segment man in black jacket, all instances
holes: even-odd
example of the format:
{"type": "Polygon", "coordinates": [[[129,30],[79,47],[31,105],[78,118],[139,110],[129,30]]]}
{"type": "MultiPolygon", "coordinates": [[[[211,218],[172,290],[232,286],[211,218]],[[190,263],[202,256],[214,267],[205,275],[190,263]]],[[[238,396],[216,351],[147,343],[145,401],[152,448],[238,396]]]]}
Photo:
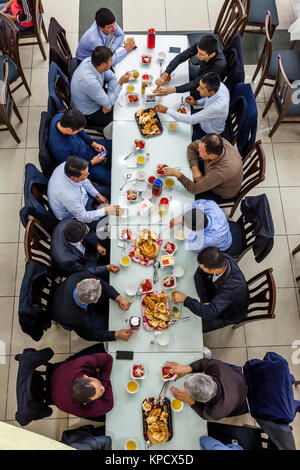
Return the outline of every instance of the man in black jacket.
{"type": "Polygon", "coordinates": [[[216,38],[211,33],[203,36],[197,44],[195,44],[176,56],[169,64],[161,77],[157,79],[155,83],[159,87],[155,93],[158,96],[163,96],[174,93],[183,93],[188,91],[193,92],[193,96],[199,100],[200,96],[196,90],[199,85],[200,78],[207,73],[213,72],[219,75],[222,80],[227,67],[227,63],[223,52],[219,51],[216,38]],[[193,56],[197,56],[201,64],[198,66],[191,64],[189,65],[190,77],[190,82],[180,86],[172,87],[163,87],[164,83],[167,82],[172,72],[176,69],[178,65],[193,57],[193,56]]]}
{"type": "Polygon", "coordinates": [[[95,232],[90,232],[88,226],[84,223],[70,217],[62,220],[54,229],[51,239],[51,255],[53,266],[64,275],[68,275],[80,271],[82,274],[99,276],[108,281],[108,271],[116,273],[120,271],[119,266],[105,263],[109,260],[106,247],[102,246],[95,232]],[[102,257],[98,260],[99,255],[102,257]],[[99,263],[106,265],[99,265],[99,263]]]}
{"type": "Polygon", "coordinates": [[[196,289],[200,299],[200,301],[191,298],[178,291],[174,292],[174,303],[181,303],[195,314],[202,318],[202,325],[204,333],[225,327],[225,326],[237,323],[245,318],[250,299],[248,285],[241,271],[231,256],[221,252],[217,247],[208,247],[198,254],[198,259],[199,267],[196,272],[194,277],[196,289]]]}
{"type": "Polygon", "coordinates": [[[108,325],[108,298],[115,300],[123,311],[127,311],[130,307],[130,302],[125,299],[111,286],[95,277],[80,273],[75,273],[68,278],[55,289],[52,299],[50,309],[51,318],[67,329],[74,330],[81,337],[86,340],[95,341],[112,341],[117,339],[128,340],[132,333],[132,329],[126,329],[115,331],[107,331],[108,325]]]}

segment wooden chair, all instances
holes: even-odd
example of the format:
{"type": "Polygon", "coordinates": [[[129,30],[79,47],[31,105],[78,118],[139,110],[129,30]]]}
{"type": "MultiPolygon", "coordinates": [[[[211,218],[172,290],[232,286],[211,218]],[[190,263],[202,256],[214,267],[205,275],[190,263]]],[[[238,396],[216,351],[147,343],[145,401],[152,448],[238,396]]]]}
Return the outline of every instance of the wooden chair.
{"type": "Polygon", "coordinates": [[[237,141],[238,134],[240,123],[242,119],[244,111],[244,104],[242,100],[238,100],[230,107],[226,124],[225,134],[226,132],[225,138],[230,141],[232,145],[236,145],[237,141]]]}
{"type": "Polygon", "coordinates": [[[258,320],[266,320],[276,318],[274,313],[276,304],[276,287],[273,275],[272,276],[273,269],[270,268],[263,271],[249,280],[247,283],[249,288],[250,296],[250,301],[246,315],[246,318],[232,327],[235,329],[248,323],[258,320]],[[268,313],[252,315],[254,312],[266,311],[268,313]]]}
{"type": "MultiPolygon", "coordinates": [[[[0,49],[3,55],[0,58],[0,66],[2,61],[6,56],[9,61],[9,84],[13,83],[21,77],[21,81],[14,89],[10,89],[12,93],[24,85],[29,95],[32,95],[22,67],[20,59],[19,50],[19,40],[18,29],[14,23],[2,13],[0,11],[0,49]]],[[[2,73],[2,69],[0,72],[0,78],[3,78],[2,73]]]]}
{"type": "Polygon", "coordinates": [[[3,65],[4,70],[3,73],[3,80],[2,84],[0,88],[0,131],[9,131],[16,141],[18,143],[20,143],[20,140],[13,127],[11,121],[12,110],[14,110],[18,118],[22,124],[23,120],[14,101],[9,88],[8,81],[8,74],[9,72],[8,61],[9,60],[5,59],[3,65]],[[6,126],[2,129],[1,126],[6,126]]]}
{"type": "Polygon", "coordinates": [[[285,71],[290,81],[299,79],[300,59],[300,51],[288,49],[290,50],[272,51],[271,30],[271,15],[268,10],[265,20],[265,34],[266,36],[264,46],[256,69],[252,78],[253,83],[258,74],[260,71],[261,76],[254,93],[256,98],[259,93],[263,85],[273,87],[276,79],[278,68],[278,54],[282,56],[285,67],[285,71]]]}
{"type": "Polygon", "coordinates": [[[51,17],[49,25],[48,33],[49,41],[49,65],[51,62],[55,62],[70,81],[73,73],[77,66],[77,57],[72,58],[71,50],[66,37],[66,32],[58,22],[55,18],[51,17]]]}
{"type": "Polygon", "coordinates": [[[45,61],[47,57],[42,40],[41,35],[42,31],[46,41],[48,43],[48,38],[42,14],[43,15],[44,12],[41,0],[32,0],[33,4],[34,14],[32,19],[33,21],[33,27],[26,31],[19,32],[19,39],[36,39],[36,41],[30,42],[19,42],[19,46],[34,45],[38,45],[45,61]]]}
{"type": "Polygon", "coordinates": [[[231,211],[228,218],[232,218],[234,213],[240,202],[244,198],[248,192],[260,183],[265,180],[266,162],[264,151],[260,139],[252,146],[243,160],[243,180],[241,188],[237,196],[223,203],[220,203],[219,206],[223,208],[227,208],[231,207],[231,211]]]}
{"type": "Polygon", "coordinates": [[[259,34],[261,35],[265,33],[264,29],[265,27],[265,15],[268,10],[272,16],[273,20],[270,24],[270,37],[272,37],[279,23],[278,14],[275,0],[241,0],[246,11],[247,19],[244,25],[243,33],[245,32],[253,34],[259,34]],[[246,29],[248,25],[249,29],[246,29]]]}
{"type": "Polygon", "coordinates": [[[276,130],[277,130],[281,123],[290,124],[300,123],[300,103],[297,95],[297,99],[298,103],[293,103],[292,100],[294,92],[296,96],[296,89],[290,82],[283,67],[281,55],[278,55],[278,71],[276,80],[273,91],[263,112],[263,117],[265,117],[273,103],[278,116],[274,125],[269,134],[269,137],[272,137],[276,130]]]}
{"type": "Polygon", "coordinates": [[[233,240],[233,245],[235,245],[237,251],[234,253],[228,252],[235,260],[237,264],[243,257],[252,247],[254,244],[256,236],[254,232],[257,226],[257,222],[246,222],[246,217],[242,214],[236,222],[229,221],[229,225],[233,240]],[[239,233],[237,234],[237,230],[239,233]]]}
{"type": "Polygon", "coordinates": [[[53,214],[51,209],[49,203],[47,195],[47,186],[41,184],[35,183],[33,183],[31,187],[31,193],[34,198],[43,206],[45,210],[51,214],[53,214]]]}
{"type": "Polygon", "coordinates": [[[51,236],[43,226],[35,217],[29,216],[28,221],[25,232],[24,239],[24,246],[25,256],[26,262],[33,261],[37,262],[37,263],[46,265],[47,267],[51,267],[51,252],[50,248],[51,240],[51,236]]]}
{"type": "MultiPolygon", "coordinates": [[[[300,250],[300,244],[292,251],[292,255],[293,255],[297,254],[300,250]]],[[[300,276],[297,276],[296,279],[297,283],[298,282],[300,281],[300,276]]],[[[299,382],[300,384],[300,381],[299,382]]]]}

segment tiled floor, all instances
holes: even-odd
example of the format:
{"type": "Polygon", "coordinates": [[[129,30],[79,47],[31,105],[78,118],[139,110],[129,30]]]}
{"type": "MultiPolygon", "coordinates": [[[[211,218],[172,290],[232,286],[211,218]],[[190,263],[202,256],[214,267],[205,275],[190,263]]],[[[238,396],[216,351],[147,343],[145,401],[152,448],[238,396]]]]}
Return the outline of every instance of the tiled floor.
{"type": "MultiPolygon", "coordinates": [[[[300,161],[299,157],[300,143],[300,126],[281,126],[272,139],[268,137],[270,126],[274,121],[274,111],[270,111],[266,119],[261,118],[267,90],[262,90],[258,98],[259,116],[259,128],[257,138],[263,142],[267,160],[267,172],[265,181],[252,194],[266,193],[269,199],[274,220],[276,237],[273,250],[264,262],[258,265],[250,251],[239,264],[247,278],[268,267],[273,267],[277,288],[276,318],[271,321],[251,324],[236,330],[229,328],[205,335],[205,343],[213,350],[213,357],[241,365],[248,359],[256,357],[261,358],[268,351],[275,351],[287,359],[296,378],[300,379],[300,366],[292,363],[292,342],[300,340],[299,297],[294,276],[300,275],[300,254],[292,258],[291,251],[300,241],[300,217],[299,213],[300,195],[300,161]]],[[[28,46],[21,49],[22,64],[32,91],[31,99],[22,87],[15,95],[24,123],[15,125],[22,143],[17,146],[8,133],[0,133],[1,170],[0,175],[0,250],[1,267],[0,272],[0,419],[18,425],[14,420],[16,407],[15,386],[17,366],[14,356],[26,347],[41,348],[49,345],[55,352],[54,361],[64,360],[68,354],[79,351],[88,343],[56,325],[49,329],[40,342],[36,343],[21,332],[17,316],[20,285],[24,270],[23,234],[24,230],[19,221],[18,213],[22,205],[23,170],[25,163],[31,162],[38,166],[38,145],[37,136],[41,112],[47,108],[47,73],[48,61],[43,61],[38,46],[28,46]]],[[[149,9],[139,0],[123,0],[123,17],[125,30],[144,31],[150,24],[160,31],[176,31],[204,29],[213,29],[221,5],[224,0],[185,0],[183,14],[181,0],[153,0],[149,9]]],[[[67,31],[68,40],[74,54],[77,43],[79,0],[64,0],[62,9],[61,0],[44,0],[46,26],[51,16],[55,16],[67,31]]],[[[62,431],[68,427],[76,427],[84,421],[54,410],[52,417],[30,424],[28,429],[59,440],[62,431]]],[[[292,14],[289,0],[277,0],[280,19],[280,28],[287,29],[291,22],[292,14]]],[[[293,423],[297,446],[300,450],[300,418],[293,423]]],[[[234,424],[254,423],[249,415],[229,420],[234,424]]],[[[246,80],[251,81],[255,66],[250,65],[246,67],[246,80]]]]}

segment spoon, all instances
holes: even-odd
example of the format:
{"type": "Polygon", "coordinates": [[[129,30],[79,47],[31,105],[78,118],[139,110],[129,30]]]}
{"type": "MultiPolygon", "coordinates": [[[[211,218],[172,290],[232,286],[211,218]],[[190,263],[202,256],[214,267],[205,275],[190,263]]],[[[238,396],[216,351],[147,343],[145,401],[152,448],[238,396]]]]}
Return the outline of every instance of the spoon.
{"type": "Polygon", "coordinates": [[[153,280],[154,285],[157,281],[158,283],[158,270],[160,267],[161,266],[159,261],[157,260],[155,260],[153,264],[154,271],[153,280]]]}
{"type": "Polygon", "coordinates": [[[121,186],[120,191],[123,189],[127,182],[131,181],[132,174],[130,173],[129,173],[125,175],[124,176],[125,181],[123,185],[121,186]]]}

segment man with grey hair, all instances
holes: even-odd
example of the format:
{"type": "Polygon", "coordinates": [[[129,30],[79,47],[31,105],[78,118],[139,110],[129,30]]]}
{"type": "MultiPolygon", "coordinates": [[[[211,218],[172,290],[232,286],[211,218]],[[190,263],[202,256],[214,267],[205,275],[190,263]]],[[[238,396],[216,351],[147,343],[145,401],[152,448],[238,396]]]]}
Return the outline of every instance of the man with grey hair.
{"type": "Polygon", "coordinates": [[[165,367],[169,368],[170,372],[177,375],[176,380],[188,374],[194,373],[184,382],[184,391],[174,386],[169,388],[174,397],[188,404],[205,420],[219,420],[229,416],[235,416],[249,412],[246,400],[247,390],[246,382],[243,374],[241,368],[215,359],[202,359],[185,366],[175,362],[166,362],[165,367]]]}
{"type": "Polygon", "coordinates": [[[104,281],[93,277],[87,278],[86,274],[78,272],[70,276],[55,289],[50,306],[51,318],[69,330],[74,330],[81,337],[86,340],[95,341],[112,341],[117,339],[128,340],[132,334],[132,329],[124,329],[116,331],[108,331],[108,319],[109,297],[118,303],[121,310],[126,311],[130,308],[130,302],[124,298],[111,286],[104,281]]]}

